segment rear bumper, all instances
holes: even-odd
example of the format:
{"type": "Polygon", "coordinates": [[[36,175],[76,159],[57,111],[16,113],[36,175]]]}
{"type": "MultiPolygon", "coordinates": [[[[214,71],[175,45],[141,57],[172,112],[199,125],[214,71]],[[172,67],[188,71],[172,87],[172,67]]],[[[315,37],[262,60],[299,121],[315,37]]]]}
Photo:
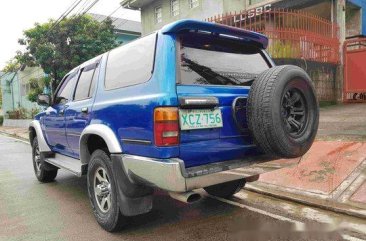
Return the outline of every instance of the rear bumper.
{"type": "Polygon", "coordinates": [[[186,169],[182,160],[178,159],[155,159],[138,156],[120,154],[116,159],[121,162],[125,172],[132,183],[141,184],[160,188],[167,191],[176,192],[185,192],[217,184],[244,178],[250,177],[271,171],[295,165],[299,163],[299,159],[287,160],[272,160],[265,156],[258,156],[245,159],[223,162],[186,169]]]}

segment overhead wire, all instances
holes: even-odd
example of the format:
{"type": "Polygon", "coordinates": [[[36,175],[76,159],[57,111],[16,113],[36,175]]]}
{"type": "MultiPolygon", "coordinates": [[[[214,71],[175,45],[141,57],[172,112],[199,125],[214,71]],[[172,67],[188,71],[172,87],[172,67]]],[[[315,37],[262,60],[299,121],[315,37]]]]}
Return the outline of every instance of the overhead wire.
{"type": "MultiPolygon", "coordinates": [[[[71,6],[64,12],[61,15],[58,19],[51,27],[47,32],[46,35],[48,36],[54,28],[58,26],[62,20],[64,20],[83,0],[75,0],[71,6]]],[[[77,16],[82,16],[84,15],[93,7],[100,1],[98,0],[94,0],[92,3],[90,0],[86,0],[80,9],[82,10],[82,13],[77,16]],[[91,3],[88,7],[87,4],[85,4],[89,2],[91,2],[91,3]]],[[[24,76],[23,77],[23,78],[31,75],[38,70],[35,70],[30,73],[24,76]]]]}

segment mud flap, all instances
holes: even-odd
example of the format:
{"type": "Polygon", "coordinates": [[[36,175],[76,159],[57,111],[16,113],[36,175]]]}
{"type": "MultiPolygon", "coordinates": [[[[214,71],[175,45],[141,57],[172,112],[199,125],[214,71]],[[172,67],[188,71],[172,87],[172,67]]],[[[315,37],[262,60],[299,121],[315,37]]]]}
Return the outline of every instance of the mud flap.
{"type": "Polygon", "coordinates": [[[123,166],[121,154],[111,154],[112,166],[114,174],[115,182],[117,186],[118,198],[121,213],[126,216],[134,216],[142,214],[149,212],[152,208],[152,202],[153,198],[152,195],[154,190],[150,187],[135,184],[130,181],[127,176],[123,166]]]}

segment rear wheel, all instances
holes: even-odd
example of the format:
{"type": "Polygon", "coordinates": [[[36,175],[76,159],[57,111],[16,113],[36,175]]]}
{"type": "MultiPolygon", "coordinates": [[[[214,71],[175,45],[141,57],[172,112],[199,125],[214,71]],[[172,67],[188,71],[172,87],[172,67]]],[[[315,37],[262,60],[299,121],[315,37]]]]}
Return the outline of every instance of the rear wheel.
{"type": "Polygon", "coordinates": [[[37,178],[40,182],[45,182],[43,183],[51,182],[56,178],[58,171],[58,169],[50,164],[44,162],[44,156],[40,151],[38,141],[36,136],[33,141],[32,150],[32,155],[34,171],[37,178]]]}
{"type": "Polygon", "coordinates": [[[112,163],[110,158],[105,151],[101,150],[96,150],[92,155],[88,168],[87,181],[89,198],[93,209],[94,215],[101,227],[110,232],[119,231],[125,223],[126,218],[121,214],[117,196],[117,189],[114,179],[112,168],[112,163]]]}
{"type": "Polygon", "coordinates": [[[246,182],[245,179],[239,179],[241,180],[236,180],[224,183],[206,187],[204,189],[208,194],[219,197],[224,198],[228,198],[232,196],[236,193],[240,191],[244,186],[246,182]]]}
{"type": "Polygon", "coordinates": [[[282,158],[292,158],[301,156],[309,150],[315,138],[317,132],[319,120],[319,109],[313,85],[311,80],[304,70],[296,66],[287,65],[283,66],[274,67],[262,73],[255,81],[252,86],[248,100],[247,113],[249,130],[257,145],[267,154],[282,158]]]}

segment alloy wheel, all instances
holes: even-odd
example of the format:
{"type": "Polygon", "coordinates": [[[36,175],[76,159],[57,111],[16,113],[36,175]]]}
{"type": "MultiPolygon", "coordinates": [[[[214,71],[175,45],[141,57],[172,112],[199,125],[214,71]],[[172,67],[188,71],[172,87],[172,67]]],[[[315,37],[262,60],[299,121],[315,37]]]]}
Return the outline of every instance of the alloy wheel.
{"type": "Polygon", "coordinates": [[[301,91],[295,88],[291,88],[283,95],[282,102],[281,110],[282,114],[283,122],[285,126],[285,129],[290,136],[294,138],[299,138],[303,133],[307,124],[307,116],[308,110],[307,106],[306,101],[301,91]]]}
{"type": "Polygon", "coordinates": [[[94,177],[94,189],[95,199],[99,208],[103,213],[107,213],[110,210],[111,206],[111,187],[110,180],[109,176],[107,172],[104,167],[99,167],[96,171],[94,177]]]}

